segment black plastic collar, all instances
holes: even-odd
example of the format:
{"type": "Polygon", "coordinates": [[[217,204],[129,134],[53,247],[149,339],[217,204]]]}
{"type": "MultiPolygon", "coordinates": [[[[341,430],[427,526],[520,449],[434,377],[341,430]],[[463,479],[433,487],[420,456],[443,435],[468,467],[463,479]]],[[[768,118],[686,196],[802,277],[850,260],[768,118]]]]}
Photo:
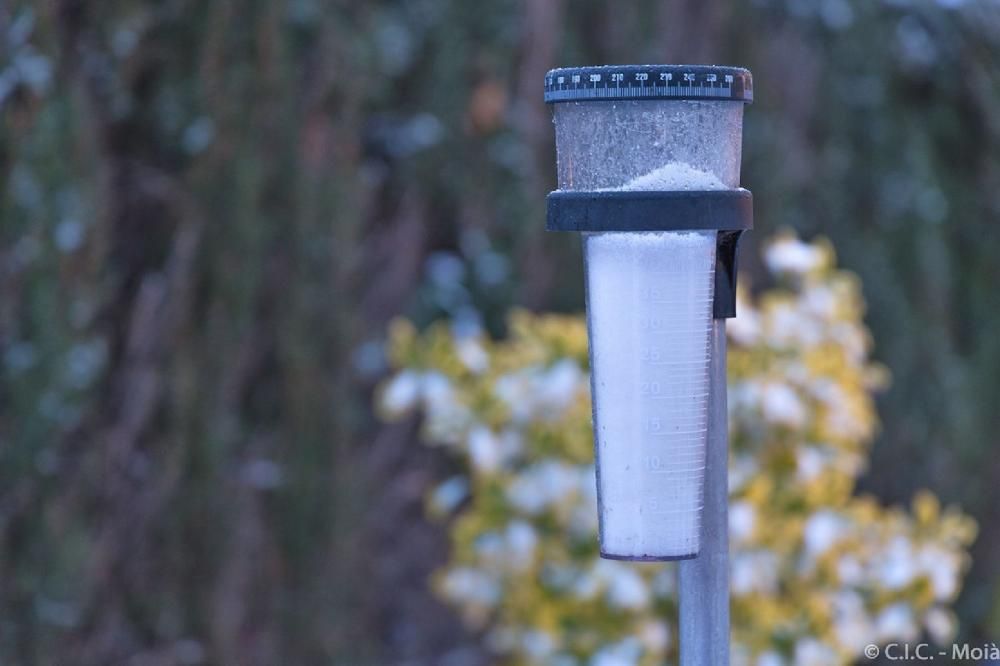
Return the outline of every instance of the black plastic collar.
{"type": "Polygon", "coordinates": [[[752,193],[743,188],[731,190],[688,191],[579,191],[559,190],[548,194],[547,231],[601,232],[701,230],[743,230],[752,228],[752,193]]]}

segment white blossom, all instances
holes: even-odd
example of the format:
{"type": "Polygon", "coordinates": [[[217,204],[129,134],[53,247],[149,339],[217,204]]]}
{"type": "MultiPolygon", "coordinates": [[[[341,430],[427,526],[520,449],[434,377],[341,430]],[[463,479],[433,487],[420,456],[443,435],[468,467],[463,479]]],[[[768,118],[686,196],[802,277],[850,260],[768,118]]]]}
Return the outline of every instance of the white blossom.
{"type": "Polygon", "coordinates": [[[801,294],[799,300],[803,308],[803,310],[815,316],[825,319],[833,319],[836,313],[838,299],[836,294],[830,286],[824,285],[809,285],[801,294]]]}
{"type": "Polygon", "coordinates": [[[823,260],[823,252],[819,248],[794,238],[783,238],[774,242],[766,249],[764,258],[769,269],[775,273],[782,273],[803,274],[813,271],[822,266],[823,260]]]}
{"type": "Polygon", "coordinates": [[[468,444],[470,459],[474,468],[482,472],[493,472],[499,469],[502,461],[502,449],[500,439],[488,428],[484,426],[477,426],[469,433],[468,444]]]}
{"type": "Polygon", "coordinates": [[[637,632],[639,639],[646,648],[653,652],[663,652],[669,647],[671,634],[669,625],[664,622],[652,620],[648,620],[640,625],[637,632]]]}
{"type": "Polygon", "coordinates": [[[421,383],[421,395],[427,418],[427,428],[431,441],[443,442],[453,444],[460,440],[462,431],[467,427],[472,417],[468,408],[459,401],[455,393],[454,387],[448,377],[438,371],[423,372],[421,383]]]}
{"type": "Polygon", "coordinates": [[[924,619],[924,624],[931,639],[939,645],[944,645],[954,637],[957,628],[955,618],[950,612],[943,608],[939,607],[934,607],[927,612],[924,619]]]}
{"type": "Polygon", "coordinates": [[[771,422],[792,427],[801,427],[806,419],[806,411],[796,392],[787,384],[779,382],[768,382],[763,386],[762,405],[764,417],[771,422]]]}
{"type": "Polygon", "coordinates": [[[464,336],[456,341],[455,347],[457,355],[464,365],[471,371],[475,373],[481,373],[486,371],[489,366],[489,356],[478,339],[472,336],[464,336]]]}
{"type": "Polygon", "coordinates": [[[549,419],[557,418],[587,386],[587,376],[575,361],[568,359],[563,359],[546,368],[534,366],[500,377],[496,382],[494,390],[496,394],[508,407],[515,422],[525,422],[534,417],[549,419]]]}
{"type": "Polygon", "coordinates": [[[556,648],[556,642],[553,636],[547,632],[539,629],[533,629],[524,633],[522,637],[522,644],[527,655],[536,660],[545,660],[553,653],[556,648]]]}
{"type": "Polygon", "coordinates": [[[441,513],[450,513],[460,505],[468,495],[468,482],[465,477],[457,475],[452,477],[438,485],[432,492],[429,501],[433,509],[441,513]]]}
{"type": "Polygon", "coordinates": [[[843,535],[846,530],[845,520],[831,511],[820,511],[811,516],[805,524],[803,537],[806,554],[813,556],[818,556],[835,544],[843,535]]]}
{"type": "Polygon", "coordinates": [[[454,399],[454,392],[452,384],[449,378],[441,372],[433,371],[423,373],[421,385],[422,396],[429,410],[433,413],[437,410],[441,410],[449,408],[454,399]]]}
{"type": "Polygon", "coordinates": [[[796,666],[839,666],[841,661],[836,653],[827,645],[815,639],[809,638],[797,641],[795,649],[795,654],[793,662],[796,666]]]}
{"type": "Polygon", "coordinates": [[[915,622],[911,608],[905,603],[896,603],[884,609],[877,617],[876,624],[878,635],[881,640],[898,639],[908,641],[915,640],[919,635],[919,629],[915,622]]]}
{"type": "Polygon", "coordinates": [[[755,666],[785,666],[786,662],[781,655],[774,651],[767,651],[760,655],[757,660],[755,666]]]}
{"type": "Polygon", "coordinates": [[[842,583],[849,586],[858,586],[863,582],[865,573],[864,568],[861,563],[855,555],[849,554],[841,557],[837,563],[837,575],[842,583]]]}
{"type": "Polygon", "coordinates": [[[751,503],[744,501],[736,501],[731,504],[729,508],[729,526],[731,539],[736,542],[748,541],[753,534],[756,520],[756,511],[751,503]]]}
{"type": "Polygon", "coordinates": [[[738,595],[745,595],[757,592],[767,594],[772,594],[776,592],[778,584],[779,562],[776,555],[767,551],[753,551],[734,554],[730,562],[731,580],[730,585],[734,593],[738,595]]]}
{"type": "Polygon", "coordinates": [[[538,535],[534,528],[527,522],[520,520],[515,520],[508,525],[505,532],[506,552],[510,566],[517,570],[527,569],[533,562],[538,541],[538,535]]]}
{"type": "Polygon", "coordinates": [[[608,602],[613,607],[624,609],[640,609],[646,607],[650,601],[650,594],[645,582],[633,568],[619,562],[610,560],[599,560],[593,570],[593,574],[599,585],[605,589],[608,602]]]}
{"type": "Polygon", "coordinates": [[[857,418],[851,408],[848,397],[842,388],[831,381],[821,381],[811,384],[811,393],[823,402],[825,409],[823,416],[825,427],[831,432],[845,438],[854,439],[861,439],[867,434],[868,426],[857,418]]]}
{"type": "Polygon", "coordinates": [[[603,589],[609,605],[616,608],[637,610],[647,607],[651,600],[650,591],[646,583],[634,568],[616,561],[608,560],[598,560],[589,572],[580,578],[574,586],[574,594],[581,599],[591,599],[603,589]]]}
{"type": "Polygon", "coordinates": [[[594,654],[590,661],[590,666],[636,666],[641,656],[642,652],[641,646],[635,638],[627,638],[619,642],[604,647],[594,654]]]}
{"type": "Polygon", "coordinates": [[[808,482],[818,477],[822,472],[826,464],[827,456],[818,448],[811,446],[804,445],[796,448],[796,475],[799,480],[803,482],[808,482]]]}
{"type": "Polygon", "coordinates": [[[737,311],[736,317],[727,321],[726,329],[728,337],[738,344],[748,346],[755,344],[761,336],[761,323],[759,313],[748,303],[742,298],[738,298],[736,307],[737,311]]]}
{"type": "Polygon", "coordinates": [[[929,545],[922,548],[917,557],[919,568],[930,580],[936,601],[951,601],[957,593],[959,588],[961,569],[961,560],[956,554],[939,547],[929,545]]]}
{"type": "Polygon", "coordinates": [[[756,461],[752,456],[744,454],[734,454],[730,462],[728,478],[728,482],[730,493],[734,493],[744,488],[747,483],[752,480],[759,471],[759,466],[756,461]]]}
{"type": "Polygon", "coordinates": [[[484,570],[471,567],[459,567],[448,570],[445,574],[442,583],[442,590],[447,597],[456,601],[478,605],[493,606],[499,602],[502,590],[500,584],[495,575],[484,570]]]}
{"type": "Polygon", "coordinates": [[[894,538],[880,556],[879,561],[879,568],[881,581],[887,588],[894,590],[903,588],[910,584],[919,572],[918,568],[910,542],[902,536],[894,538]]]}
{"type": "Polygon", "coordinates": [[[645,582],[634,569],[623,566],[618,566],[608,573],[608,582],[607,596],[609,604],[613,607],[625,609],[640,609],[646,607],[650,600],[650,594],[645,582]]]}
{"type": "Polygon", "coordinates": [[[552,505],[565,499],[580,488],[579,480],[582,470],[577,467],[553,460],[547,460],[529,467],[514,479],[506,490],[507,497],[514,508],[531,515],[538,514],[552,505]]]}
{"type": "Polygon", "coordinates": [[[766,340],[772,348],[784,349],[797,346],[814,347],[825,339],[830,323],[816,318],[802,311],[797,303],[791,302],[785,303],[776,303],[770,312],[766,327],[766,340]]]}
{"type": "Polygon", "coordinates": [[[833,612],[833,624],[834,632],[839,642],[850,650],[860,653],[866,645],[873,643],[877,638],[875,634],[874,625],[866,612],[863,598],[857,592],[846,590],[834,596],[831,605],[833,612]]]}

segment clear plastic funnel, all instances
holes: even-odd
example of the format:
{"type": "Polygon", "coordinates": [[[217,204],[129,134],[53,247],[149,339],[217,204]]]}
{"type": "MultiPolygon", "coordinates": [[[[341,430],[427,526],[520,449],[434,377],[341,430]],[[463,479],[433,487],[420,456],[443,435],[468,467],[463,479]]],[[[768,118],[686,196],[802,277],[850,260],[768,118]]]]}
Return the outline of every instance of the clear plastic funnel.
{"type": "MultiPolygon", "coordinates": [[[[708,421],[710,335],[712,324],[716,237],[716,231],[586,233],[584,238],[601,548],[604,557],[635,560],[683,559],[698,554],[708,421]]],[[[724,100],[652,99],[561,101],[554,105],[559,179],[560,190],[719,190],[739,187],[743,103],[724,100]]]]}

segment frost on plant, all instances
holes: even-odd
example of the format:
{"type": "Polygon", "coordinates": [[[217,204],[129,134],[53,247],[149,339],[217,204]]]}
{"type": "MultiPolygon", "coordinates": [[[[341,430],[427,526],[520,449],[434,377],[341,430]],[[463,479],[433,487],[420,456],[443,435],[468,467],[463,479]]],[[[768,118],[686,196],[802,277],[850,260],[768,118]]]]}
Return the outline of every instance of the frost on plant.
{"type": "MultiPolygon", "coordinates": [[[[959,592],[975,524],[957,510],[943,509],[930,493],[918,493],[909,510],[880,506],[874,499],[853,495],[877,424],[871,393],[885,382],[885,371],[869,360],[871,341],[862,321],[863,307],[856,278],[835,268],[832,249],[825,243],[808,244],[786,234],[771,241],[764,259],[780,285],[753,299],[741,292],[736,320],[729,320],[730,493],[733,664],[852,664],[866,645],[927,638],[940,643],[952,638],[956,624],[949,606],[959,592]]],[[[603,666],[610,664],[657,664],[676,655],[676,592],[673,566],[599,560],[585,323],[582,318],[513,312],[505,341],[454,336],[443,323],[419,335],[405,320],[395,323],[389,347],[397,371],[380,390],[380,408],[388,419],[419,408],[424,416],[423,436],[428,443],[448,447],[467,462],[466,475],[448,479],[429,494],[428,510],[451,523],[452,560],[432,581],[439,593],[460,609],[467,622],[486,631],[489,647],[510,663],[603,666]]]]}

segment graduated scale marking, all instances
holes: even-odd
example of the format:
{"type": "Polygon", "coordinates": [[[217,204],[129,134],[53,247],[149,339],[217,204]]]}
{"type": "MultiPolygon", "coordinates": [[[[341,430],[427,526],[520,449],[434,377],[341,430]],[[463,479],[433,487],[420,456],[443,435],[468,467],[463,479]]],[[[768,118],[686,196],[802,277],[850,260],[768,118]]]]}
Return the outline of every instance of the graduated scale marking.
{"type": "Polygon", "coordinates": [[[546,75],[545,84],[548,101],[567,101],[583,99],[641,98],[645,97],[716,98],[744,94],[748,98],[752,97],[752,90],[749,86],[749,81],[744,81],[745,91],[733,91],[736,77],[732,74],[698,71],[622,71],[597,72],[551,73],[546,75]]]}

